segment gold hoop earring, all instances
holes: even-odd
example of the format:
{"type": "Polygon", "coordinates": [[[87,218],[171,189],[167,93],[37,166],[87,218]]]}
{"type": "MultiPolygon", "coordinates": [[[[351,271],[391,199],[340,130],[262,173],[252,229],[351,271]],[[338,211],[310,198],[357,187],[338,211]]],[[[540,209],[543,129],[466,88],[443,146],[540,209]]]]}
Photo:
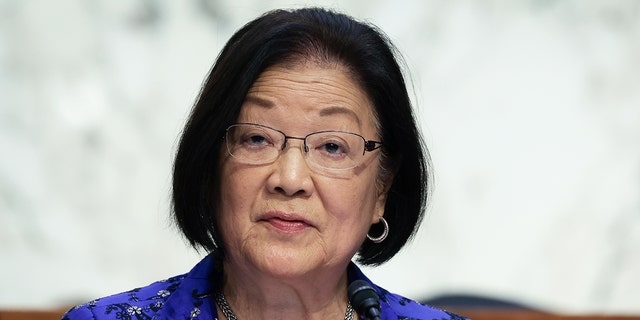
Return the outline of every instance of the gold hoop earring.
{"type": "Polygon", "coordinates": [[[381,235],[377,237],[373,237],[368,234],[367,233],[367,238],[374,243],[380,243],[384,241],[387,237],[389,233],[389,226],[387,222],[384,218],[385,217],[380,217],[380,220],[383,224],[384,229],[381,235]]]}

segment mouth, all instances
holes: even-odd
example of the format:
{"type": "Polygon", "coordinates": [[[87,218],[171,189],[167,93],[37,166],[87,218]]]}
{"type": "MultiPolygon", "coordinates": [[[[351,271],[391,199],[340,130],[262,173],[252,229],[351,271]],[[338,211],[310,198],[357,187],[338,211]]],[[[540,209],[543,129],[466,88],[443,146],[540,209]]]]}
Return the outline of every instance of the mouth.
{"type": "Polygon", "coordinates": [[[261,217],[260,217],[259,221],[265,223],[275,229],[281,232],[286,233],[298,233],[302,232],[308,228],[312,228],[313,226],[311,222],[304,218],[298,215],[294,214],[276,211],[272,211],[267,213],[261,217]]]}

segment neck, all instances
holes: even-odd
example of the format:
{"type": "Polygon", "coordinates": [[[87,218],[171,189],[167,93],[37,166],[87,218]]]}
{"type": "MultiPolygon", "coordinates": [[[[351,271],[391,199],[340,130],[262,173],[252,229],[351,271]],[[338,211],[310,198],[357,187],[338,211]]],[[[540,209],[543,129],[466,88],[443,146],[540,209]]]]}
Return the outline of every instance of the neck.
{"type": "MultiPolygon", "coordinates": [[[[296,277],[288,277],[284,279],[277,277],[271,277],[258,272],[251,272],[241,271],[225,263],[222,291],[230,307],[239,319],[344,319],[348,304],[347,291],[347,280],[346,265],[341,272],[316,276],[305,275],[296,277]]],[[[219,316],[223,314],[218,310],[219,316]]],[[[223,315],[220,319],[226,319],[223,315]]]]}

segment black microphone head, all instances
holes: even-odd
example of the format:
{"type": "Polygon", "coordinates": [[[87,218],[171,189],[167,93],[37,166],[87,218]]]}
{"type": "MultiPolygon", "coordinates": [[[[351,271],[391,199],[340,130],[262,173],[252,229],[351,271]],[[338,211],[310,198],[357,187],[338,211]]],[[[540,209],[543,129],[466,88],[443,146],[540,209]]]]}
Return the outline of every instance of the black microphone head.
{"type": "Polygon", "coordinates": [[[348,290],[348,296],[351,303],[358,313],[365,316],[370,319],[374,319],[380,315],[380,300],[378,295],[374,288],[367,282],[363,280],[356,280],[349,285],[348,290]]]}

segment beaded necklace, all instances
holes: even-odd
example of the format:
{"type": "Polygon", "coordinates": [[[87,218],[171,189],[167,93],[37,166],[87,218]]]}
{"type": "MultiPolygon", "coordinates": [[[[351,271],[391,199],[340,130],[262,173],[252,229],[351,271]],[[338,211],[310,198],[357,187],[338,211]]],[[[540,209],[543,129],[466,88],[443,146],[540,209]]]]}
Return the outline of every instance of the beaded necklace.
{"type": "MultiPolygon", "coordinates": [[[[218,292],[215,296],[216,303],[225,317],[229,320],[238,320],[237,316],[233,312],[230,307],[226,299],[222,293],[218,292]]],[[[353,320],[353,307],[349,301],[348,304],[344,319],[345,320],[353,320]]]]}

